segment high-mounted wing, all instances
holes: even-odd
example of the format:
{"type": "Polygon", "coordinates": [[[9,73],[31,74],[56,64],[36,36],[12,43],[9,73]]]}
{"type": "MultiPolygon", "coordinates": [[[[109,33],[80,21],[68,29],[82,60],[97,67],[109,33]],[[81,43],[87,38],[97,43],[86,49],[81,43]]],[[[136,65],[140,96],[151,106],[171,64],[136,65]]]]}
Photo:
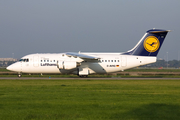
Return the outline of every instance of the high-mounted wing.
{"type": "Polygon", "coordinates": [[[93,60],[98,60],[100,58],[96,57],[87,55],[79,53],[69,52],[65,54],[68,56],[79,57],[79,58],[93,60]]]}

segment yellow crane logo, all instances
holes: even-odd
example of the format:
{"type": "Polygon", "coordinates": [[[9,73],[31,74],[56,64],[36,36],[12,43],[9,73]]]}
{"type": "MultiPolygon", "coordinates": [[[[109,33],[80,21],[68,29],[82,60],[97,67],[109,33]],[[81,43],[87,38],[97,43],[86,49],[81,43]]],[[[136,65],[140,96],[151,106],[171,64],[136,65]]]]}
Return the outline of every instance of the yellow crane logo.
{"type": "Polygon", "coordinates": [[[157,51],[160,45],[159,40],[154,36],[150,36],[146,38],[144,42],[144,48],[149,52],[153,52],[157,51]]]}

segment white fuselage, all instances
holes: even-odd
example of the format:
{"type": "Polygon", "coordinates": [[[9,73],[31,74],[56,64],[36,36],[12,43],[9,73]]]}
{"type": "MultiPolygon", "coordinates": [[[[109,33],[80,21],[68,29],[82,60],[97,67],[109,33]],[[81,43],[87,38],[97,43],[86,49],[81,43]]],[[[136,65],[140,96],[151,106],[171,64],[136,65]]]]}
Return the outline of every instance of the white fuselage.
{"type": "Polygon", "coordinates": [[[147,31],[137,44],[136,44],[134,48],[126,52],[122,53],[83,53],[79,52],[79,53],[72,52],[53,54],[33,54],[27,55],[21,58],[21,60],[7,67],[8,70],[15,71],[19,73],[19,78],[21,75],[21,73],[71,73],[76,74],[81,77],[86,77],[90,74],[97,73],[111,73],[116,72],[123,71],[127,69],[135,67],[152,63],[156,62],[156,57],[165,38],[169,30],[153,29],[147,31]]]}
{"type": "Polygon", "coordinates": [[[82,68],[82,75],[83,73],[83,69],[88,71],[88,74],[99,73],[112,73],[139,66],[156,62],[156,57],[144,56],[124,55],[120,53],[83,53],[83,54],[92,56],[100,58],[97,60],[89,60],[83,59],[78,57],[68,56],[64,53],[55,54],[51,54],[47,53],[49,54],[32,54],[25,56],[19,61],[13,64],[7,68],[7,69],[18,72],[19,73],[70,73],[77,74],[82,68]],[[64,61],[79,62],[80,64],[79,66],[72,69],[62,69],[58,68],[58,62],[60,61],[64,61]]]}

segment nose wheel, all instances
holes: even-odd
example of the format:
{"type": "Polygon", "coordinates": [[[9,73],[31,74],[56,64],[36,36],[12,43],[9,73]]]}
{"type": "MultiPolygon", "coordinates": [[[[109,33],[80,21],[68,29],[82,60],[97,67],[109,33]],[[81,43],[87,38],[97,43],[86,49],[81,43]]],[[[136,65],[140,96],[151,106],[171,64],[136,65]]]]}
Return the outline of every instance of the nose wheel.
{"type": "Polygon", "coordinates": [[[19,79],[22,75],[23,74],[18,74],[19,79]]]}

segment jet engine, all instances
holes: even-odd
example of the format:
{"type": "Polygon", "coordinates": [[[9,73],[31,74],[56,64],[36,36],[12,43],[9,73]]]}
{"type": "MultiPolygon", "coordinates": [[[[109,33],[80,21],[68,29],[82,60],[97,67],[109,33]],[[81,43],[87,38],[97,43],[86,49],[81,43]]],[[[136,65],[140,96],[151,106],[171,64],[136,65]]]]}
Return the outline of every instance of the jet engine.
{"type": "Polygon", "coordinates": [[[59,69],[63,69],[68,70],[76,68],[81,65],[81,64],[75,61],[58,61],[57,66],[59,69]]]}

